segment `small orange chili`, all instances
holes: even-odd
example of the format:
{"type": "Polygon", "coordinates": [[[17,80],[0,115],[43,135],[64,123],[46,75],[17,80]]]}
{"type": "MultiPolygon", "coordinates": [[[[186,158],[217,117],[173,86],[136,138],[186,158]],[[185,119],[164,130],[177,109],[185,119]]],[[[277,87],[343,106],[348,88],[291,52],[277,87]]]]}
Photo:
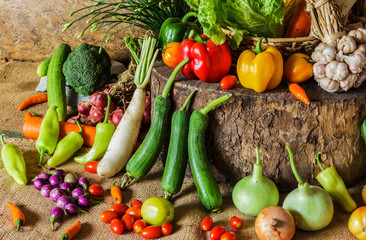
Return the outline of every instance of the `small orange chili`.
{"type": "Polygon", "coordinates": [[[295,83],[288,83],[289,85],[289,91],[297,98],[306,104],[310,104],[309,98],[307,96],[305,91],[299,84],[295,83]]]}
{"type": "Polygon", "coordinates": [[[64,231],[62,235],[61,236],[61,240],[70,240],[74,238],[75,238],[80,231],[81,229],[81,223],[80,221],[76,221],[71,227],[64,231]]]}
{"type": "Polygon", "coordinates": [[[116,202],[117,203],[119,204],[122,203],[122,192],[120,188],[114,185],[116,183],[114,182],[110,190],[111,195],[116,202]]]}
{"type": "Polygon", "coordinates": [[[7,202],[7,204],[11,211],[13,216],[13,221],[17,228],[17,230],[19,230],[21,225],[23,225],[25,222],[25,217],[22,211],[15,205],[9,202],[7,202]]]}

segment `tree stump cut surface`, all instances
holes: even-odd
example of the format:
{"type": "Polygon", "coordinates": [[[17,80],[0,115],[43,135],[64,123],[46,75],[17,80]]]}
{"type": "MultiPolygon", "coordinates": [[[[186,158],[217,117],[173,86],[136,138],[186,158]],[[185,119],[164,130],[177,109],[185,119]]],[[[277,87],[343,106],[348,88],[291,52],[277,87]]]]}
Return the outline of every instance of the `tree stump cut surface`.
{"type": "MultiPolygon", "coordinates": [[[[289,156],[285,146],[289,145],[293,151],[296,167],[302,179],[312,184],[319,185],[316,178],[320,170],[316,162],[316,154],[321,151],[321,161],[324,167],[334,166],[349,188],[365,178],[366,166],[366,146],[360,133],[361,122],[366,118],[366,83],[358,89],[354,89],[341,93],[327,93],[317,86],[314,80],[310,80],[302,85],[306,91],[311,102],[309,106],[294,97],[288,90],[287,84],[283,83],[276,89],[262,93],[257,93],[250,89],[245,89],[238,83],[235,88],[228,90],[222,89],[218,83],[204,83],[198,80],[188,80],[179,72],[171,90],[170,97],[172,104],[171,112],[179,110],[190,93],[194,90],[198,90],[190,104],[189,111],[204,107],[213,100],[228,93],[233,94],[230,99],[213,109],[209,114],[210,122],[206,132],[206,151],[217,180],[222,181],[228,181],[233,185],[242,178],[252,173],[253,167],[256,161],[255,147],[259,146],[264,176],[273,180],[281,191],[289,191],[297,187],[297,183],[291,170],[289,156]]],[[[152,102],[156,96],[161,94],[172,70],[163,63],[157,63],[154,68],[151,81],[151,90],[152,102]]],[[[168,143],[167,138],[162,157],[166,151],[168,143]]],[[[190,176],[190,169],[186,172],[190,176]]]]}

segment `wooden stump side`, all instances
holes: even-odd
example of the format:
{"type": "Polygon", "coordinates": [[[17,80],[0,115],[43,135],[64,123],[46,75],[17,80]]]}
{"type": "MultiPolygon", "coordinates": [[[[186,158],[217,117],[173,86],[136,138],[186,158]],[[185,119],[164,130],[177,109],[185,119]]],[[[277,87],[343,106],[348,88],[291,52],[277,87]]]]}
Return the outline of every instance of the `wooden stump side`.
{"type": "MultiPolygon", "coordinates": [[[[360,127],[362,120],[366,118],[366,88],[365,83],[361,88],[344,93],[330,94],[318,88],[312,80],[303,85],[312,103],[307,105],[296,99],[288,90],[286,83],[274,90],[263,93],[256,93],[249,89],[245,89],[239,84],[232,90],[222,90],[218,84],[209,84],[196,80],[185,80],[183,75],[179,74],[171,90],[172,112],[179,109],[192,90],[199,90],[190,105],[190,111],[206,106],[209,102],[229,92],[233,94],[232,98],[215,108],[209,113],[210,121],[206,134],[206,149],[218,181],[230,181],[233,185],[242,178],[252,173],[253,165],[256,160],[255,147],[259,146],[264,175],[274,181],[281,191],[288,191],[297,187],[297,183],[292,173],[287,150],[284,146],[289,145],[293,152],[297,169],[304,181],[318,185],[316,176],[320,171],[315,159],[317,152],[322,152],[321,159],[324,167],[334,166],[347,185],[351,186],[357,184],[360,180],[365,179],[366,165],[366,147],[360,133],[360,127]]],[[[159,62],[154,68],[151,85],[152,100],[161,93],[172,70],[159,62]]]]}

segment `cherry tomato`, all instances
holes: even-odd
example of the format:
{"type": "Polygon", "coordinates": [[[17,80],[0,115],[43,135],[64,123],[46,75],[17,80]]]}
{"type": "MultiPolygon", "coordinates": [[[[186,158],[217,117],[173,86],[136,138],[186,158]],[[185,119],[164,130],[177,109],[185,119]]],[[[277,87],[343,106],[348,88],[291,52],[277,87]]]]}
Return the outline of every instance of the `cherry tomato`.
{"type": "Polygon", "coordinates": [[[220,240],[237,240],[237,236],[235,232],[226,232],[222,234],[220,238],[220,240]]]}
{"type": "Polygon", "coordinates": [[[128,230],[132,230],[133,229],[133,225],[135,220],[134,220],[133,216],[132,216],[128,214],[124,214],[121,220],[122,220],[124,227],[124,229],[128,230]]]}
{"type": "Polygon", "coordinates": [[[222,236],[225,232],[225,228],[223,226],[219,225],[214,227],[213,227],[211,231],[210,232],[210,239],[213,240],[220,240],[221,234],[222,236]]]}
{"type": "Polygon", "coordinates": [[[180,48],[181,44],[180,42],[172,42],[167,44],[162,55],[163,60],[166,65],[172,68],[175,68],[179,63],[180,48]]]}
{"type": "Polygon", "coordinates": [[[146,221],[142,219],[140,219],[136,220],[133,224],[133,228],[134,232],[139,233],[144,229],[147,225],[146,221]]]}
{"type": "Polygon", "coordinates": [[[157,226],[147,226],[149,227],[145,227],[141,232],[141,236],[146,239],[155,239],[160,237],[161,235],[161,228],[157,226]]]}
{"type": "Polygon", "coordinates": [[[295,53],[290,56],[287,59],[284,63],[284,71],[283,75],[284,79],[290,82],[295,83],[301,83],[309,79],[313,76],[313,65],[311,61],[309,56],[303,53],[295,53]]]}
{"type": "Polygon", "coordinates": [[[141,208],[135,207],[131,207],[127,209],[125,213],[126,214],[128,214],[132,216],[135,220],[140,219],[141,219],[141,208]]]}
{"type": "Polygon", "coordinates": [[[220,84],[221,88],[226,89],[230,89],[234,87],[236,85],[237,81],[237,77],[233,75],[227,75],[225,76],[221,79],[220,84]]]}
{"type": "Polygon", "coordinates": [[[124,215],[126,211],[129,207],[125,204],[120,203],[119,205],[118,203],[113,205],[109,208],[109,210],[117,213],[119,218],[120,218],[124,215]]]}
{"type": "Polygon", "coordinates": [[[213,219],[210,217],[205,217],[201,222],[201,229],[205,231],[210,231],[212,229],[213,223],[213,219]]]}
{"type": "Polygon", "coordinates": [[[134,199],[132,199],[130,203],[130,207],[136,207],[141,208],[142,204],[143,204],[140,200],[134,199]]]}
{"type": "Polygon", "coordinates": [[[110,223],[110,227],[111,231],[115,234],[122,234],[124,230],[124,227],[122,221],[120,219],[116,218],[117,219],[113,219],[110,223]]]}
{"type": "Polygon", "coordinates": [[[348,227],[351,233],[357,238],[361,240],[366,240],[366,233],[364,230],[366,227],[366,206],[362,206],[353,211],[349,219],[348,223],[348,227]]]}
{"type": "Polygon", "coordinates": [[[161,227],[161,232],[165,235],[170,235],[173,229],[173,227],[171,223],[164,223],[161,227]]]}
{"type": "Polygon", "coordinates": [[[236,216],[233,216],[230,220],[230,222],[231,226],[235,229],[239,229],[243,226],[243,222],[242,219],[236,216]]]}
{"type": "Polygon", "coordinates": [[[118,218],[118,214],[115,212],[107,210],[106,210],[102,212],[100,216],[101,221],[105,223],[109,223],[114,219],[118,218]]]}
{"type": "Polygon", "coordinates": [[[145,200],[141,207],[141,215],[144,220],[150,225],[153,225],[161,227],[164,223],[173,221],[174,217],[174,209],[175,211],[173,204],[164,198],[162,197],[152,197],[145,200]]]}
{"type": "Polygon", "coordinates": [[[89,191],[92,196],[97,197],[102,197],[104,193],[104,191],[103,187],[97,184],[93,184],[89,186],[89,191]]]}
{"type": "Polygon", "coordinates": [[[88,172],[93,173],[97,173],[97,167],[99,162],[95,161],[90,161],[84,164],[84,169],[88,172]]]}

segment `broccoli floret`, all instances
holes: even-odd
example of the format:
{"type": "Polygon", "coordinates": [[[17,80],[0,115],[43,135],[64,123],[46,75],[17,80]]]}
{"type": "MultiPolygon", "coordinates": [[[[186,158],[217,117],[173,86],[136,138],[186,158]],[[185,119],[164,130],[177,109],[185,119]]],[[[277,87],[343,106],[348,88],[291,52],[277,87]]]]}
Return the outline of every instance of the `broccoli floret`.
{"type": "Polygon", "coordinates": [[[103,48],[100,54],[99,51],[99,47],[87,44],[88,43],[82,43],[73,51],[69,54],[67,59],[63,65],[63,73],[65,76],[68,84],[75,89],[75,91],[85,96],[91,95],[111,80],[110,67],[111,69],[111,61],[108,54],[103,48]]]}

